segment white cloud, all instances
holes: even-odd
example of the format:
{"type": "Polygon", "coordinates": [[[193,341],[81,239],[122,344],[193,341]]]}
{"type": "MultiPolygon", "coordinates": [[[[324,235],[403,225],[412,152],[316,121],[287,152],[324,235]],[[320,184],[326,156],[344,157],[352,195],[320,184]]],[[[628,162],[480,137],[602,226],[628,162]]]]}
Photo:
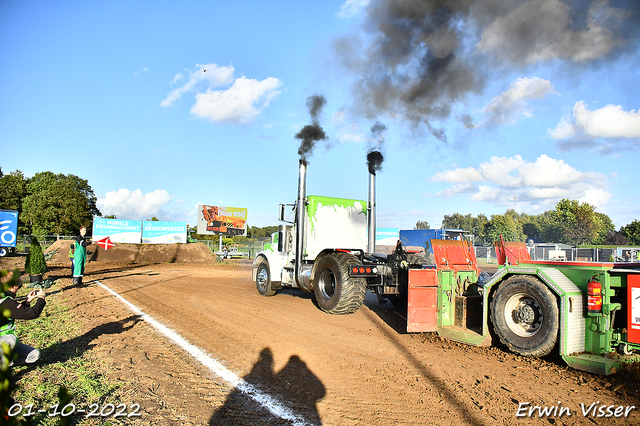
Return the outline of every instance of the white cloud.
{"type": "MultiPolygon", "coordinates": [[[[199,83],[205,83],[207,88],[230,84],[233,80],[233,76],[235,69],[231,66],[219,66],[216,64],[196,64],[197,69],[193,72],[189,72],[189,78],[185,84],[178,88],[171,91],[167,97],[159,104],[164,107],[169,107],[174,101],[179,100],[183,93],[194,90],[199,83]]],[[[184,74],[178,73],[173,80],[174,83],[184,78],[184,74]]]]}
{"type": "Polygon", "coordinates": [[[561,160],[542,155],[533,162],[527,162],[519,155],[512,157],[492,157],[489,162],[482,163],[476,168],[470,167],[438,172],[431,177],[430,181],[452,183],[452,185],[434,194],[443,197],[463,196],[474,202],[490,202],[497,205],[512,205],[514,192],[518,201],[527,205],[534,209],[547,205],[552,205],[562,198],[575,199],[588,202],[597,206],[605,205],[612,194],[607,190],[608,182],[605,175],[591,171],[585,172],[577,170],[561,160]]]}
{"type": "Polygon", "coordinates": [[[506,91],[497,96],[487,105],[483,108],[482,112],[489,116],[489,122],[497,124],[511,124],[515,123],[517,117],[523,115],[526,117],[531,117],[533,108],[529,105],[528,101],[542,99],[548,95],[557,93],[549,80],[545,80],[537,77],[529,78],[525,77],[516,79],[506,91]]]}
{"type": "Polygon", "coordinates": [[[146,66],[141,69],[133,73],[135,75],[136,75],[143,72],[147,72],[148,70],[148,69],[146,66]]]}
{"type": "Polygon", "coordinates": [[[484,180],[481,172],[471,167],[467,168],[444,171],[445,172],[440,171],[433,175],[431,179],[433,181],[443,181],[451,183],[459,183],[479,181],[484,180]]]}
{"type": "Polygon", "coordinates": [[[164,190],[158,190],[144,194],[138,189],[131,191],[125,188],[118,189],[120,190],[107,192],[105,198],[98,198],[97,205],[100,211],[105,215],[116,215],[117,218],[131,220],[144,220],[160,214],[161,208],[174,198],[164,190]]]}
{"type": "Polygon", "coordinates": [[[191,113],[201,118],[205,118],[212,121],[235,122],[244,123],[253,119],[260,113],[259,107],[268,106],[269,102],[281,92],[277,90],[282,84],[278,78],[270,77],[261,81],[244,77],[235,80],[234,84],[228,90],[218,91],[208,90],[204,93],[196,94],[196,102],[191,109],[191,113]]]}
{"type": "Polygon", "coordinates": [[[587,106],[584,101],[578,101],[574,106],[571,114],[564,116],[557,125],[555,129],[549,131],[552,138],[557,140],[566,139],[577,137],[589,140],[593,140],[601,138],[632,139],[640,138],[640,111],[636,110],[624,111],[620,105],[607,105],[603,108],[592,111],[587,106]]]}
{"type": "MultiPolygon", "coordinates": [[[[267,106],[272,99],[281,92],[277,89],[283,84],[278,78],[270,77],[260,81],[243,76],[235,80],[234,75],[235,69],[231,66],[226,67],[215,64],[198,65],[196,71],[190,72],[187,81],[179,87],[170,92],[160,105],[164,107],[169,106],[187,92],[195,92],[195,103],[192,107],[190,112],[196,116],[214,121],[244,123],[248,122],[257,116],[263,107],[267,106]],[[232,86],[222,90],[214,90],[214,88],[231,85],[232,86]]],[[[178,73],[173,80],[174,84],[184,79],[185,75],[178,73]]]]}
{"type": "Polygon", "coordinates": [[[369,6],[371,0],[348,0],[340,6],[340,11],[335,15],[340,18],[347,19],[358,15],[365,9],[369,6]]]}

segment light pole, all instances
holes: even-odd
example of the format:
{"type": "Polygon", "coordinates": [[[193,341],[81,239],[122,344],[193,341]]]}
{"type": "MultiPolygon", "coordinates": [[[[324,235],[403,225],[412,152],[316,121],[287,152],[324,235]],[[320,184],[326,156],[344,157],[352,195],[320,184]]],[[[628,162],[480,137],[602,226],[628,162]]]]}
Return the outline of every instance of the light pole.
{"type": "Polygon", "coordinates": [[[513,195],[514,203],[514,214],[513,218],[514,222],[513,229],[514,236],[513,241],[516,241],[517,236],[516,233],[516,194],[514,191],[514,197],[513,195]]]}

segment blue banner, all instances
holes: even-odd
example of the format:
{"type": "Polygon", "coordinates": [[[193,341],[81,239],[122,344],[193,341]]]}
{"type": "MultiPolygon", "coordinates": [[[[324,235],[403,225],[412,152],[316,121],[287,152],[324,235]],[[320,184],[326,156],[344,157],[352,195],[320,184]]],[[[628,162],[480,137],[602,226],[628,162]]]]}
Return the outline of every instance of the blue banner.
{"type": "Polygon", "coordinates": [[[376,228],[376,237],[375,241],[376,245],[396,245],[398,241],[400,232],[399,228],[376,228]]]}
{"type": "Polygon", "coordinates": [[[11,210],[0,210],[0,247],[16,247],[16,239],[18,223],[18,212],[11,210]]]}
{"type": "Polygon", "coordinates": [[[182,243],[186,243],[187,230],[187,226],[186,222],[176,222],[154,221],[144,221],[143,224],[142,239],[142,243],[149,244],[155,244],[159,243],[163,244],[182,243]]]}
{"type": "Polygon", "coordinates": [[[139,244],[141,241],[142,223],[141,221],[95,218],[93,222],[92,237],[93,242],[109,237],[112,243],[128,243],[139,244]]]}

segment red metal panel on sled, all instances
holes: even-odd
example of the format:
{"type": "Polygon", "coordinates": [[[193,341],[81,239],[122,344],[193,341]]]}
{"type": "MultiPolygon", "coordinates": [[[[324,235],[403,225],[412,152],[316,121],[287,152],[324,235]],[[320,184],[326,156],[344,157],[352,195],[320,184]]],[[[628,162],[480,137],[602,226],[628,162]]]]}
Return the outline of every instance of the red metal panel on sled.
{"type": "Polygon", "coordinates": [[[460,270],[475,270],[480,273],[476,260],[475,253],[472,247],[470,247],[467,241],[451,240],[440,240],[432,239],[431,243],[436,263],[438,269],[459,271],[460,270]]]}
{"type": "Polygon", "coordinates": [[[407,332],[427,332],[436,331],[437,327],[437,269],[410,269],[408,279],[407,332]]]}
{"type": "Polygon", "coordinates": [[[636,274],[627,274],[627,281],[628,303],[628,328],[627,326],[628,334],[628,342],[633,343],[640,344],[640,275],[636,274]]]}
{"type": "Polygon", "coordinates": [[[498,264],[502,265],[506,264],[507,259],[510,265],[518,265],[520,261],[530,261],[531,258],[526,245],[524,242],[514,242],[508,241],[506,242],[501,240],[494,242],[498,264]]]}

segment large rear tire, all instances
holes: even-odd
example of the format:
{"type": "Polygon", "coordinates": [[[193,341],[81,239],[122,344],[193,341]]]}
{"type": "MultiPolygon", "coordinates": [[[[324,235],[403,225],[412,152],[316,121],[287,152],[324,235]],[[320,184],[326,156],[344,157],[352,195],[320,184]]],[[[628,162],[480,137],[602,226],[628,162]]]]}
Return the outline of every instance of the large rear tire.
{"type": "Polygon", "coordinates": [[[328,313],[341,315],[355,313],[363,304],[366,294],[366,281],[362,278],[349,277],[349,265],[355,263],[359,263],[358,259],[354,256],[346,253],[337,252],[325,255],[317,263],[313,280],[314,288],[314,295],[319,308],[328,313]]]}
{"type": "Polygon", "coordinates": [[[268,263],[266,259],[261,259],[257,265],[256,278],[256,286],[259,293],[264,296],[271,296],[275,295],[276,291],[273,287],[270,274],[270,269],[268,263]]]}
{"type": "Polygon", "coordinates": [[[543,356],[549,354],[555,346],[557,340],[559,327],[559,313],[557,301],[553,293],[535,277],[515,275],[509,278],[498,287],[491,303],[491,316],[495,332],[503,343],[513,352],[526,356],[543,356]]]}

